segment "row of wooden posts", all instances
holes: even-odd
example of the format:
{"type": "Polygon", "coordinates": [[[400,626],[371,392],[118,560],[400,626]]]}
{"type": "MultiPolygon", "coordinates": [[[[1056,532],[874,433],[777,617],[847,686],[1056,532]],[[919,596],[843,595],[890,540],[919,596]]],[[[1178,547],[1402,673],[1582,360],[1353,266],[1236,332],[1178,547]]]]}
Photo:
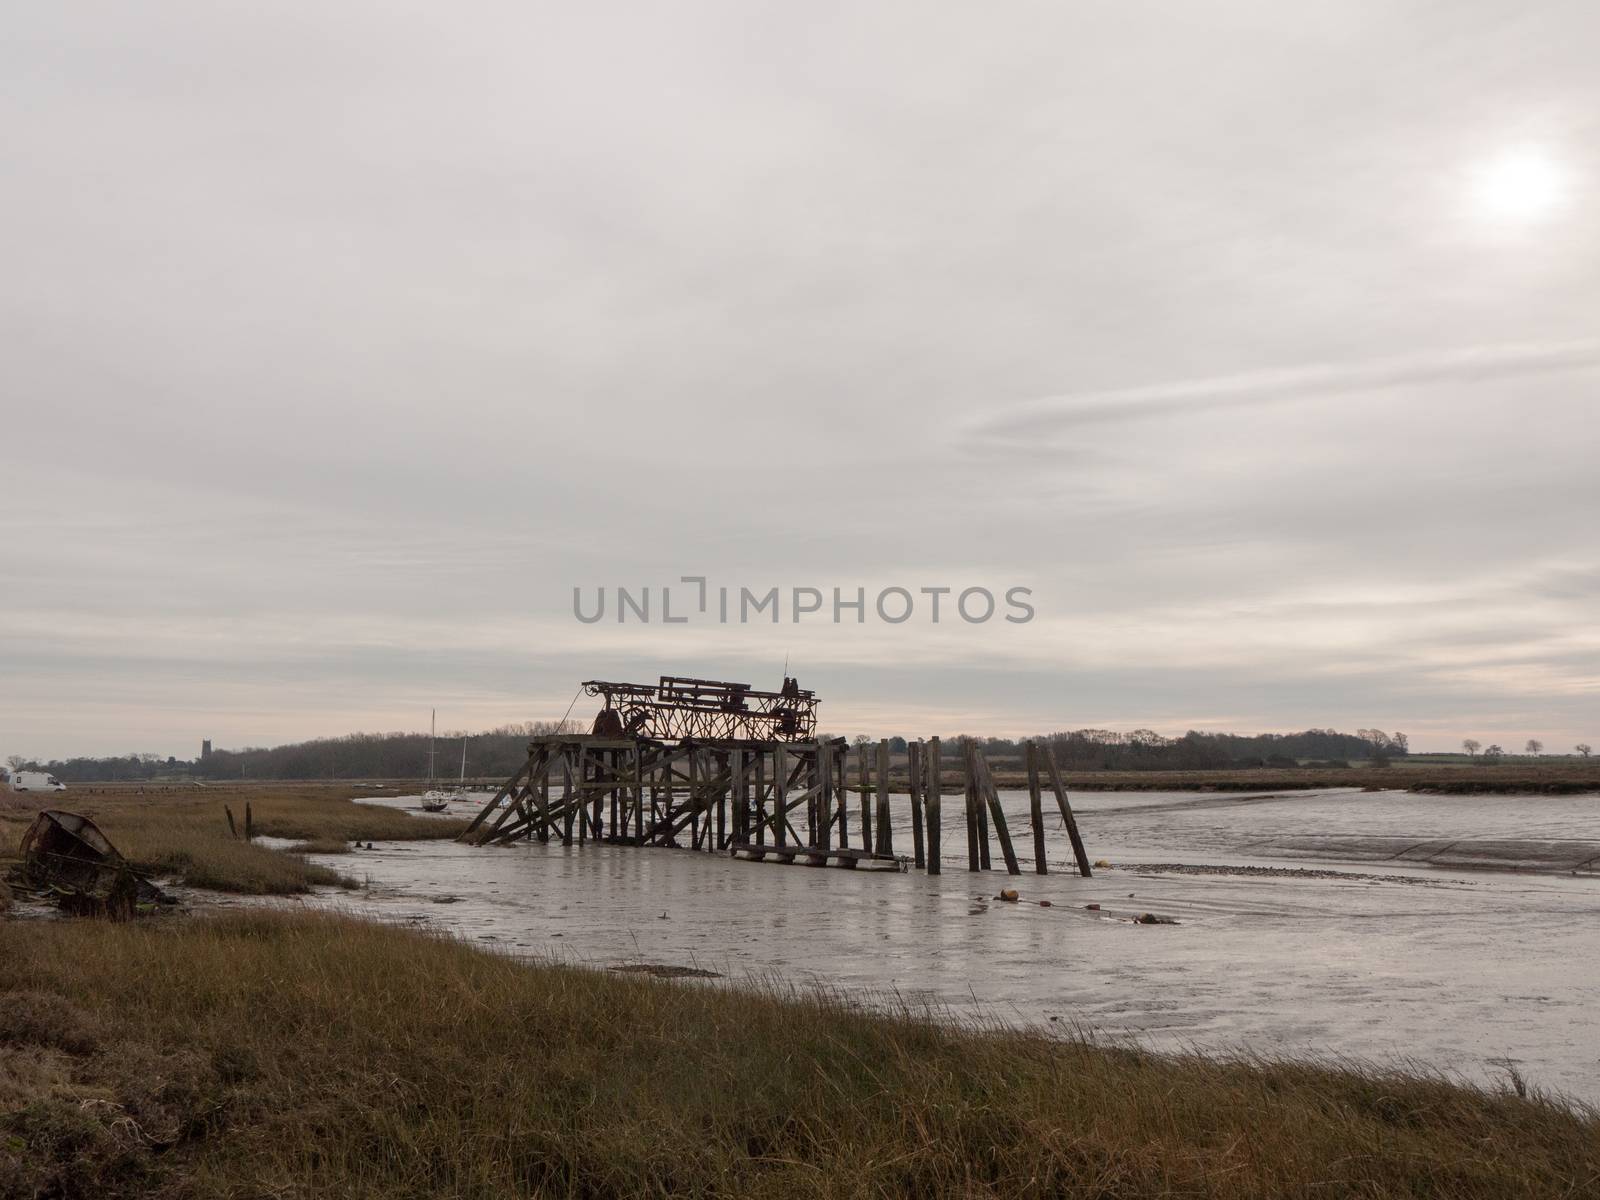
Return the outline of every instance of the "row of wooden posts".
{"type": "MultiPolygon", "coordinates": [[[[852,847],[848,747],[842,740],[800,743],[687,740],[675,743],[570,735],[534,739],[527,762],[477,815],[462,838],[477,843],[505,843],[527,838],[582,844],[591,838],[617,844],[674,846],[851,865],[864,860],[896,860],[889,784],[891,756],[888,740],[855,746],[860,848],[852,847]]],[[[991,828],[1009,874],[1021,869],[990,769],[980,747],[964,738],[958,752],[963,782],[969,871],[990,869],[991,828]]],[[[941,869],[944,750],[938,737],[907,744],[913,865],[936,875],[941,869]]],[[[1047,874],[1043,792],[1049,787],[1068,834],[1079,872],[1088,877],[1090,865],[1052,749],[1029,741],[1025,748],[1034,870],[1047,874]]]]}

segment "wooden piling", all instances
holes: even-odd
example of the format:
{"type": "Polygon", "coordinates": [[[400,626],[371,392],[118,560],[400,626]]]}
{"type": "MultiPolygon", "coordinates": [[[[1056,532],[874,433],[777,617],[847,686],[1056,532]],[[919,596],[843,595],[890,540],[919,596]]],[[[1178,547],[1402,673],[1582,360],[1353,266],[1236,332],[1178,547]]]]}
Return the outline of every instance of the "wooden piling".
{"type": "Polygon", "coordinates": [[[942,771],[940,738],[934,737],[928,741],[926,759],[927,777],[926,812],[927,869],[930,874],[941,874],[941,821],[942,771]]]}
{"type": "Polygon", "coordinates": [[[840,849],[849,849],[849,814],[848,769],[848,747],[844,746],[830,760],[836,773],[835,786],[835,799],[838,817],[838,844],[840,849]]]}
{"type": "Polygon", "coordinates": [[[995,833],[1005,861],[1008,875],[1020,875],[1020,868],[1013,847],[1004,813],[986,761],[980,751],[977,757],[982,795],[993,819],[995,833]]]}
{"type": "Polygon", "coordinates": [[[869,763],[867,743],[857,745],[861,805],[862,841],[864,850],[870,852],[874,851],[872,819],[870,778],[871,772],[869,763]]]}
{"type": "Polygon", "coordinates": [[[970,739],[963,739],[965,797],[965,811],[967,831],[969,871],[974,872],[981,870],[978,837],[979,828],[977,819],[975,745],[970,739]]]}
{"type": "Polygon", "coordinates": [[[922,773],[922,746],[920,742],[907,742],[908,785],[913,837],[914,863],[917,868],[926,867],[922,795],[923,784],[922,773]]]}
{"type": "Polygon", "coordinates": [[[224,810],[230,832],[230,837],[237,841],[239,835],[234,816],[231,811],[231,807],[224,803],[224,810]]]}
{"type": "Polygon", "coordinates": [[[789,752],[780,743],[773,747],[773,846],[785,845],[789,839],[789,752]]]}
{"type": "Polygon", "coordinates": [[[549,762],[546,754],[539,773],[537,799],[537,834],[539,842],[547,844],[549,840],[550,828],[549,803],[549,762]]]}
{"type": "Polygon", "coordinates": [[[878,768],[877,772],[876,811],[878,853],[888,855],[893,853],[889,784],[890,768],[889,740],[880,738],[877,755],[878,768]]]}
{"type": "Polygon", "coordinates": [[[992,867],[990,844],[989,823],[986,804],[982,793],[981,782],[982,771],[980,767],[979,774],[979,782],[975,783],[974,807],[978,832],[980,864],[982,870],[988,870],[992,867]]]}
{"type": "Polygon", "coordinates": [[[765,810],[766,792],[767,751],[763,748],[755,752],[754,757],[756,767],[753,812],[755,823],[755,840],[758,845],[765,844],[766,832],[765,810]]]}
{"type": "Polygon", "coordinates": [[[818,829],[812,845],[824,849],[831,843],[831,824],[833,813],[833,784],[832,745],[818,742],[815,752],[816,758],[814,772],[817,789],[815,805],[818,816],[818,829]]]}
{"type": "Polygon", "coordinates": [[[1063,820],[1066,825],[1069,837],[1080,872],[1083,877],[1092,877],[1091,865],[1079,832],[1055,758],[1052,745],[1046,744],[1043,748],[1045,763],[1063,820]]]}
{"type": "Polygon", "coordinates": [[[563,820],[562,840],[564,844],[571,844],[574,822],[576,815],[576,796],[574,786],[571,756],[563,747],[562,756],[562,778],[563,794],[562,798],[563,820]]]}
{"type": "Polygon", "coordinates": [[[1030,739],[1025,744],[1026,765],[1030,804],[1030,817],[1035,855],[1036,873],[1043,876],[1048,873],[1045,845],[1045,838],[1037,745],[1030,739]]]}

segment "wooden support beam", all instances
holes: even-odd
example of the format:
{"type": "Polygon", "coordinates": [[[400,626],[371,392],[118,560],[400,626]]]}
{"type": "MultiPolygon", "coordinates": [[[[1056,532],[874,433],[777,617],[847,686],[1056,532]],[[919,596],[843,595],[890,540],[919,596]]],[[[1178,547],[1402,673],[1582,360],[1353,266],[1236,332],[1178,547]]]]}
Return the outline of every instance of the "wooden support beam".
{"type": "Polygon", "coordinates": [[[978,845],[977,788],[976,747],[969,737],[963,740],[965,799],[965,809],[967,832],[969,871],[975,872],[981,869],[981,858],[978,845]]]}
{"type": "MultiPolygon", "coordinates": [[[[561,803],[563,814],[561,836],[564,844],[570,845],[572,839],[576,793],[574,785],[571,757],[563,747],[561,760],[563,792],[561,803]]],[[[580,825],[580,842],[582,834],[580,825]]]]}
{"type": "Polygon", "coordinates": [[[878,853],[885,855],[893,855],[889,784],[890,768],[890,753],[888,739],[880,739],[877,754],[877,784],[875,814],[877,827],[878,853]]]}
{"type": "Polygon", "coordinates": [[[462,834],[459,840],[470,840],[470,836],[482,825],[500,802],[516,791],[523,781],[531,772],[537,759],[543,756],[541,751],[537,756],[531,752],[528,759],[508,781],[502,785],[493,798],[476,814],[462,834]]]}
{"type": "Polygon", "coordinates": [[[766,825],[764,809],[766,786],[765,781],[768,753],[763,749],[755,752],[756,775],[754,803],[755,829],[755,841],[759,844],[764,842],[766,825]]]}
{"type": "Polygon", "coordinates": [[[1034,845],[1036,872],[1040,876],[1048,873],[1045,845],[1045,839],[1038,755],[1038,749],[1034,741],[1028,740],[1025,744],[1026,766],[1030,805],[1030,821],[1034,845]]]}
{"type": "Polygon", "coordinates": [[[774,813],[773,828],[775,844],[781,847],[785,844],[788,825],[786,799],[787,794],[788,774],[787,752],[782,744],[774,746],[774,813]]]}
{"type": "Polygon", "coordinates": [[[919,868],[926,867],[922,795],[923,783],[921,765],[923,747],[920,742],[908,742],[907,750],[909,803],[910,805],[913,837],[914,865],[919,868]]]}
{"type": "Polygon", "coordinates": [[[870,769],[867,746],[863,743],[857,746],[859,783],[861,802],[862,841],[864,850],[874,851],[872,821],[870,778],[870,769]]]}
{"type": "Polygon", "coordinates": [[[840,848],[849,848],[849,797],[847,771],[848,747],[844,747],[834,754],[830,747],[831,761],[836,774],[835,785],[835,796],[838,813],[838,835],[840,848]]]}
{"type": "Polygon", "coordinates": [[[1020,869],[1011,840],[1005,816],[985,758],[979,750],[977,755],[982,793],[994,822],[995,833],[1003,854],[1008,874],[1019,875],[1020,869]]]}
{"type": "Polygon", "coordinates": [[[831,841],[831,828],[834,817],[834,797],[833,748],[831,744],[819,743],[816,748],[816,776],[819,789],[817,798],[818,828],[812,844],[826,847],[831,841]]]}
{"type": "Polygon", "coordinates": [[[1063,820],[1066,825],[1069,837],[1080,873],[1085,878],[1092,877],[1091,865],[1079,832],[1055,758],[1052,747],[1047,743],[1043,748],[1044,760],[1063,820]]]}
{"type": "Polygon", "coordinates": [[[941,874],[941,815],[942,781],[941,746],[939,737],[933,737],[928,741],[926,758],[927,776],[926,807],[927,843],[927,869],[930,874],[941,874]]]}

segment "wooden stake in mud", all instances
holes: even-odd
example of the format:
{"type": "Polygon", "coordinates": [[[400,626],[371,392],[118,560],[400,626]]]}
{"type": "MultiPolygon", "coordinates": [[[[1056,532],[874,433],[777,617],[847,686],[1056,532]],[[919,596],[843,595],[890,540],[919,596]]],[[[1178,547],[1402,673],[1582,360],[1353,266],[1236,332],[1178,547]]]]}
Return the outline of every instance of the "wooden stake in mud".
{"type": "Polygon", "coordinates": [[[585,846],[589,830],[588,797],[584,784],[587,776],[587,763],[581,745],[574,752],[576,770],[568,775],[569,792],[568,799],[576,814],[579,846],[585,846]]]}
{"type": "Polygon", "coordinates": [[[1038,760],[1038,749],[1033,740],[1025,742],[1026,765],[1030,804],[1030,818],[1035,853],[1036,873],[1042,875],[1048,874],[1045,846],[1045,837],[1042,810],[1042,799],[1038,760]]]}
{"type": "Polygon", "coordinates": [[[757,844],[765,844],[766,833],[765,812],[765,784],[768,757],[765,748],[755,751],[756,775],[753,807],[755,822],[755,840],[757,844]]]}
{"type": "Polygon", "coordinates": [[[821,788],[818,770],[820,763],[819,757],[815,754],[801,756],[805,768],[806,784],[807,845],[813,847],[826,844],[826,840],[820,833],[821,826],[820,811],[821,788]]]}
{"type": "Polygon", "coordinates": [[[830,769],[836,770],[835,787],[835,799],[838,817],[838,839],[839,849],[850,849],[849,838],[848,751],[847,747],[841,749],[840,753],[834,755],[830,746],[830,769]]]}
{"type": "Polygon", "coordinates": [[[238,838],[238,831],[236,826],[234,817],[229,806],[224,803],[224,809],[230,833],[230,837],[237,841],[238,838]]]}
{"type": "Polygon", "coordinates": [[[876,821],[877,825],[878,853],[888,855],[893,853],[889,787],[890,753],[888,739],[880,739],[878,753],[876,821]]]}
{"type": "Polygon", "coordinates": [[[969,738],[963,741],[965,797],[965,810],[967,830],[969,871],[975,872],[980,870],[980,856],[978,838],[976,767],[975,760],[975,747],[969,738]]]}
{"type": "Polygon", "coordinates": [[[780,745],[773,747],[773,845],[780,846],[789,839],[789,752],[780,745]]]}
{"type": "Polygon", "coordinates": [[[537,799],[537,836],[541,843],[548,843],[550,831],[549,802],[549,789],[550,785],[548,756],[546,755],[539,773],[537,799]]]}
{"type": "Polygon", "coordinates": [[[863,849],[870,853],[874,850],[871,805],[870,772],[867,743],[862,743],[857,746],[861,803],[861,816],[863,849]]]}
{"type": "Polygon", "coordinates": [[[815,763],[813,775],[818,790],[815,802],[818,825],[813,845],[819,848],[826,848],[831,842],[831,820],[833,812],[833,782],[832,745],[827,743],[818,743],[815,750],[815,763]]]}
{"type": "Polygon", "coordinates": [[[1090,862],[1076,824],[1053,752],[1053,747],[1047,744],[1044,748],[1044,760],[1062,817],[1067,827],[1068,834],[1081,875],[1086,878],[1092,877],[1090,862]]]}
{"type": "Polygon", "coordinates": [[[732,820],[733,840],[743,841],[748,839],[748,816],[744,777],[745,763],[745,752],[741,749],[736,749],[731,752],[730,763],[730,779],[729,788],[733,806],[732,820]]]}
{"type": "Polygon", "coordinates": [[[923,784],[922,773],[922,743],[911,742],[907,744],[908,786],[912,823],[914,858],[915,867],[922,868],[926,867],[922,795],[923,784]]]}
{"type": "Polygon", "coordinates": [[[941,803],[942,773],[940,738],[934,737],[928,741],[926,759],[927,777],[926,812],[927,868],[929,874],[941,874],[941,803]]]}
{"type": "MultiPolygon", "coordinates": [[[[717,844],[711,848],[718,851],[728,844],[728,787],[717,786],[717,844]]],[[[725,750],[717,756],[717,769],[718,779],[726,776],[729,785],[733,784],[733,766],[730,761],[731,755],[725,750]]]]}
{"type": "Polygon", "coordinates": [[[691,748],[688,754],[688,801],[690,816],[690,846],[695,849],[699,849],[700,827],[700,798],[698,768],[699,755],[697,749],[691,748]]]}
{"type": "Polygon", "coordinates": [[[978,758],[982,795],[993,818],[995,833],[1004,857],[1008,874],[1020,875],[1020,869],[1009,834],[1006,819],[985,758],[979,751],[978,758]]]}
{"type": "Polygon", "coordinates": [[[248,842],[253,841],[253,819],[251,803],[247,800],[244,807],[244,839],[248,842]]]}
{"type": "Polygon", "coordinates": [[[562,754],[562,780],[563,788],[562,807],[564,811],[562,840],[564,844],[571,845],[576,805],[576,798],[573,777],[571,757],[563,747],[562,754]]]}
{"type": "Polygon", "coordinates": [[[978,836],[980,867],[986,871],[992,868],[989,823],[986,804],[982,789],[982,780],[987,771],[980,752],[975,748],[978,766],[974,781],[974,805],[978,836]]]}

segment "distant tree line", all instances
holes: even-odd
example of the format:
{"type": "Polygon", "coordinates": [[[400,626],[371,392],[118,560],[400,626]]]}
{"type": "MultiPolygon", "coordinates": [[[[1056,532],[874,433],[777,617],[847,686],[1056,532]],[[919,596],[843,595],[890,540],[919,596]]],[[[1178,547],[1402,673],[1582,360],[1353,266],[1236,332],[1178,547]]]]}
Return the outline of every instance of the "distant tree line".
{"type": "MultiPolygon", "coordinates": [[[[203,780],[271,779],[350,780],[373,778],[424,779],[428,772],[430,735],[423,733],[356,733],[269,748],[219,749],[202,758],[187,761],[151,754],[104,757],[79,757],[26,768],[48,770],[64,783],[98,780],[137,781],[176,777],[203,780]]],[[[526,760],[529,737],[578,729],[576,725],[545,720],[510,724],[470,736],[466,748],[466,773],[469,778],[507,778],[526,760]]],[[[455,779],[461,764],[462,734],[438,737],[435,770],[439,778],[455,779]]]]}
{"type": "MultiPolygon", "coordinates": [[[[1168,737],[1147,729],[1126,732],[1103,729],[1086,729],[1037,735],[1030,739],[972,737],[989,759],[1021,758],[1026,739],[1051,745],[1058,763],[1079,770],[1189,770],[1215,768],[1286,767],[1309,763],[1346,764],[1351,761],[1382,762],[1410,754],[1408,735],[1367,728],[1350,735],[1331,729],[1313,729],[1298,733],[1249,735],[1189,732],[1179,737],[1168,737]]],[[[904,737],[888,738],[891,752],[903,752],[908,744],[904,737]]],[[[941,741],[953,746],[964,738],[950,735],[941,741]]],[[[857,746],[873,742],[867,735],[855,736],[857,746]]]]}
{"type": "MultiPolygon", "coordinates": [[[[1167,737],[1145,728],[1128,732],[1099,729],[1052,732],[1032,739],[1051,746],[1058,764],[1077,770],[1188,770],[1294,766],[1309,762],[1336,764],[1353,761],[1384,762],[1409,754],[1409,740],[1404,733],[1389,734],[1377,729],[1362,729],[1351,735],[1331,729],[1313,729],[1298,733],[1247,735],[1190,731],[1179,737],[1167,737]]],[[[999,738],[977,738],[990,759],[1022,756],[1022,740],[999,738]]]]}

